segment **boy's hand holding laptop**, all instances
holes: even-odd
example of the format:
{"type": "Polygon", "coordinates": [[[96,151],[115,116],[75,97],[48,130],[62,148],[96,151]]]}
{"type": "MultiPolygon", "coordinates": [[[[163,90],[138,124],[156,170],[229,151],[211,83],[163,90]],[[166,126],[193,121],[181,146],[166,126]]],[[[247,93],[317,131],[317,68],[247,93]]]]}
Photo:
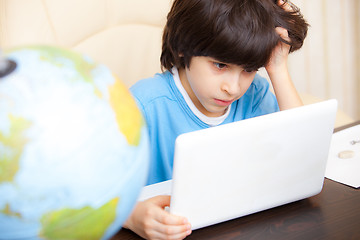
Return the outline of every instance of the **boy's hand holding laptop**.
{"type": "MultiPolygon", "coordinates": [[[[153,229],[157,229],[163,225],[173,225],[173,230],[181,233],[178,235],[172,235],[178,239],[182,239],[191,233],[191,226],[185,217],[178,216],[171,214],[166,211],[162,210],[170,205],[170,195],[160,195],[152,194],[151,193],[152,197],[146,201],[139,201],[137,206],[134,210],[133,216],[137,214],[140,216],[134,216],[133,218],[129,218],[126,224],[128,228],[132,227],[131,228],[136,231],[138,235],[142,237],[151,236],[155,239],[165,237],[166,229],[163,229],[158,232],[153,231],[153,229]],[[132,221],[138,219],[142,219],[142,221],[136,222],[132,221]],[[150,228],[151,232],[147,232],[150,228]],[[164,230],[164,234],[160,233],[164,230]],[[143,226],[147,224],[149,226],[143,226]],[[182,234],[185,232],[187,234],[182,234]]],[[[146,198],[141,200],[147,199],[149,197],[144,197],[146,198]]]]}

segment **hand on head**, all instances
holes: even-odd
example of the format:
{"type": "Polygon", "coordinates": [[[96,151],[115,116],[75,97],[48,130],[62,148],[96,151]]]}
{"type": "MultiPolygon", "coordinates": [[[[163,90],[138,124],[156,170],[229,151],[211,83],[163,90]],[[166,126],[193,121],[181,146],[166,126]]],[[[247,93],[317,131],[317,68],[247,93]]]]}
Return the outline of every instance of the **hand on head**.
{"type": "Polygon", "coordinates": [[[178,216],[171,214],[164,210],[165,207],[170,205],[170,196],[157,196],[138,203],[130,216],[124,225],[124,227],[129,229],[145,239],[157,240],[168,239],[183,239],[191,233],[191,226],[188,222],[186,218],[178,216]]]}
{"type": "MultiPolygon", "coordinates": [[[[280,36],[280,38],[285,41],[280,41],[274,49],[272,53],[271,57],[269,61],[265,67],[269,75],[273,72],[279,69],[284,69],[284,67],[286,67],[288,55],[290,51],[291,46],[285,42],[291,42],[287,29],[286,29],[282,27],[276,27],[275,29],[276,33],[280,36]]],[[[287,0],[279,0],[278,5],[282,7],[285,11],[291,12],[295,10],[293,8],[287,0]]]]}
{"type": "MultiPolygon", "coordinates": [[[[280,41],[274,49],[268,63],[267,63],[265,67],[269,75],[269,76],[274,73],[278,71],[286,71],[287,67],[288,55],[289,55],[290,45],[289,45],[282,41],[280,41]]],[[[290,41],[290,39],[288,36],[288,31],[284,28],[280,27],[276,27],[275,30],[280,37],[281,38],[286,41],[290,41]]]]}
{"type": "Polygon", "coordinates": [[[287,12],[291,12],[298,9],[294,4],[287,0],[279,0],[278,3],[278,5],[282,6],[284,10],[289,11],[287,12]]]}

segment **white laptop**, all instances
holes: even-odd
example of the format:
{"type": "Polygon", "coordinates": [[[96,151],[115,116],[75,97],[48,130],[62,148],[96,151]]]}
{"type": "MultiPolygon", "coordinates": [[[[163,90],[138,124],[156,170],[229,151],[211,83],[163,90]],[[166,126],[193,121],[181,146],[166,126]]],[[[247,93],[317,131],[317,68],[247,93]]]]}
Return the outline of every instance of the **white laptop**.
{"type": "Polygon", "coordinates": [[[187,218],[191,224],[193,230],[250,214],[309,197],[318,194],[322,188],[330,144],[334,126],[337,108],[337,100],[330,100],[318,103],[249,119],[180,135],[177,139],[175,145],[173,180],[144,187],[140,200],[153,196],[163,194],[171,194],[170,212],[187,218]]]}

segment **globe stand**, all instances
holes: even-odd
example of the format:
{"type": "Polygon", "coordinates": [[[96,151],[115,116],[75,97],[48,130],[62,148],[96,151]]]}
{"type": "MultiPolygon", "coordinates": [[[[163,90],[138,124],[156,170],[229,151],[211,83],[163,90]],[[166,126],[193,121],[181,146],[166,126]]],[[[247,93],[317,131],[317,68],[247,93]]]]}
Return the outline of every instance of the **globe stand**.
{"type": "Polygon", "coordinates": [[[8,75],[15,70],[15,69],[17,65],[14,61],[7,59],[6,59],[3,57],[1,49],[0,50],[0,78],[2,78],[8,75]]]}

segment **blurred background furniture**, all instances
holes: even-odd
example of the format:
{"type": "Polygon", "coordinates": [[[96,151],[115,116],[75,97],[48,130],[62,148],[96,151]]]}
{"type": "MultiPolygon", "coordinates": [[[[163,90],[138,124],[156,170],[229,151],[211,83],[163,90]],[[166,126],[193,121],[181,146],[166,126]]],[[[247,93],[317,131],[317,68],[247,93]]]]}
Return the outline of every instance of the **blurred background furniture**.
{"type": "MultiPolygon", "coordinates": [[[[162,30],[166,20],[166,15],[170,8],[172,0],[70,0],[0,0],[0,47],[4,49],[33,44],[43,44],[54,45],[71,49],[86,54],[98,62],[107,65],[128,87],[140,79],[151,76],[155,73],[161,71],[159,59],[161,51],[161,44],[162,30]]],[[[360,4],[357,0],[340,1],[334,0],[322,1],[293,0],[298,5],[311,25],[308,36],[302,49],[291,55],[289,65],[290,70],[294,83],[301,94],[303,101],[307,104],[336,97],[339,102],[339,109],[336,126],[344,125],[360,118],[359,100],[360,86],[360,29],[360,19],[358,15],[360,4]]]]}
{"type": "Polygon", "coordinates": [[[98,62],[106,65],[124,82],[129,86],[139,79],[150,76],[160,71],[160,59],[162,30],[166,20],[166,15],[171,5],[170,0],[133,0],[129,1],[117,0],[0,0],[0,46],[4,49],[33,44],[49,44],[72,49],[79,52],[84,53],[98,62]]]}

